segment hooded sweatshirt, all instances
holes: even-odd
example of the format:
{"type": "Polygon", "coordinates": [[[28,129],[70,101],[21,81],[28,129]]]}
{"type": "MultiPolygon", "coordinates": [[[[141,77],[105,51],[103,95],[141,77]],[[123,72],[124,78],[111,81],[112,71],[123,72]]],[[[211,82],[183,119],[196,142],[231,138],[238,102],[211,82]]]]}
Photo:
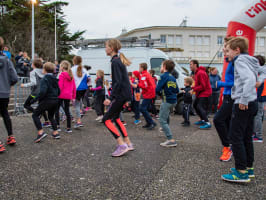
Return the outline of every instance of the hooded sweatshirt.
{"type": "Polygon", "coordinates": [[[235,59],[234,64],[234,86],[232,87],[232,91],[231,98],[235,100],[234,104],[239,104],[248,105],[248,103],[253,101],[257,99],[257,96],[255,87],[258,76],[259,63],[257,59],[253,57],[246,54],[241,54],[235,59]]]}
{"type": "Polygon", "coordinates": [[[7,56],[3,55],[2,51],[1,53],[0,51],[0,98],[9,98],[10,92],[10,87],[15,84],[18,80],[17,74],[14,68],[12,63],[8,58],[7,56]]]}
{"type": "Polygon", "coordinates": [[[71,100],[76,98],[76,87],[74,77],[72,80],[71,78],[67,72],[62,72],[59,76],[59,80],[58,84],[60,89],[60,93],[59,98],[62,99],[67,99],[71,100]]]}
{"type": "Polygon", "coordinates": [[[155,98],[156,94],[155,92],[156,88],[155,82],[154,81],[150,74],[146,71],[148,70],[145,70],[141,72],[139,82],[139,86],[142,90],[142,95],[144,99],[151,99],[155,98]]]}
{"type": "Polygon", "coordinates": [[[197,98],[204,97],[210,97],[212,93],[212,91],[210,83],[209,77],[206,72],[206,69],[204,67],[200,66],[201,67],[198,67],[195,73],[195,86],[191,88],[196,92],[196,96],[197,98]]]}
{"type": "Polygon", "coordinates": [[[24,83],[24,87],[31,87],[31,95],[34,96],[38,95],[40,88],[40,82],[41,80],[44,76],[43,72],[42,74],[42,69],[36,68],[34,70],[30,72],[30,82],[25,84],[24,83]]]}

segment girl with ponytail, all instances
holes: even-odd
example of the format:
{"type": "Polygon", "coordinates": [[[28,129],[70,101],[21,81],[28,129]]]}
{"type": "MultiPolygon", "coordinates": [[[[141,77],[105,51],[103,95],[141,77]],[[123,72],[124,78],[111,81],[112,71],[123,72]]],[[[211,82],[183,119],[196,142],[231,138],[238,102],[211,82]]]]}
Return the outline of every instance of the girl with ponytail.
{"type": "Polygon", "coordinates": [[[115,39],[111,39],[106,42],[105,49],[107,55],[111,57],[111,63],[112,85],[112,92],[110,96],[110,99],[106,99],[103,104],[107,106],[110,105],[109,110],[105,114],[102,121],[115,138],[118,144],[117,148],[112,154],[113,157],[118,157],[124,155],[126,152],[134,150],[133,144],[131,142],[128,136],[127,131],[125,127],[121,121],[119,115],[123,108],[123,106],[126,102],[131,100],[131,91],[130,84],[126,67],[132,63],[124,56],[124,54],[118,51],[121,49],[121,44],[119,40],[115,39]],[[121,138],[120,132],[123,136],[121,138]],[[113,121],[115,124],[114,126],[113,121]]]}
{"type": "Polygon", "coordinates": [[[67,119],[67,127],[66,132],[68,133],[72,132],[71,128],[71,124],[70,105],[70,100],[72,100],[76,98],[76,87],[73,74],[71,69],[71,65],[67,60],[66,62],[65,60],[60,63],[60,69],[61,73],[59,76],[59,83],[58,81],[59,87],[61,92],[58,98],[59,98],[59,103],[58,110],[56,113],[56,119],[58,127],[58,130],[60,125],[59,114],[59,110],[60,106],[62,106],[65,112],[67,119]]]}
{"type": "Polygon", "coordinates": [[[74,79],[76,86],[76,91],[75,108],[77,121],[74,127],[75,128],[83,127],[83,125],[81,121],[81,111],[80,113],[81,105],[81,101],[83,98],[88,88],[87,81],[88,78],[86,70],[83,68],[82,63],[82,59],[80,56],[76,56],[73,58],[73,62],[74,66],[72,67],[72,71],[74,79]]]}

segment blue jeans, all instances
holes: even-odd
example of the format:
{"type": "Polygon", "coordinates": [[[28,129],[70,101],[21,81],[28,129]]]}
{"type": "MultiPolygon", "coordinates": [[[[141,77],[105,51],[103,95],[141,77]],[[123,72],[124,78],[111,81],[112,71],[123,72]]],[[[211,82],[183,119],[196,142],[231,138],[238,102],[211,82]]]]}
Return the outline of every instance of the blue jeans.
{"type": "Polygon", "coordinates": [[[140,118],[140,108],[139,103],[141,102],[133,100],[132,103],[132,107],[133,111],[135,114],[135,120],[139,120],[140,118]]]}
{"type": "Polygon", "coordinates": [[[165,102],[163,102],[160,107],[159,118],[160,123],[163,130],[168,140],[171,140],[172,138],[172,133],[169,127],[169,120],[170,110],[177,104],[172,104],[165,102]]]}
{"type": "Polygon", "coordinates": [[[140,107],[140,111],[143,115],[143,116],[145,119],[148,125],[155,124],[150,115],[148,111],[148,109],[152,102],[152,99],[143,99],[142,103],[140,107]]]}

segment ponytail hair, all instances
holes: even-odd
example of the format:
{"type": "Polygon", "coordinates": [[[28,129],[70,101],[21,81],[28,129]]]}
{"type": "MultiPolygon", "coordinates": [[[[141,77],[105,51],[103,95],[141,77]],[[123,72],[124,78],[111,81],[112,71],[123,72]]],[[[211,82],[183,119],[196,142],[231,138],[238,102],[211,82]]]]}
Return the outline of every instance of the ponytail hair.
{"type": "Polygon", "coordinates": [[[60,68],[61,68],[67,71],[67,72],[71,78],[72,81],[73,79],[73,74],[71,69],[71,65],[69,61],[63,60],[60,64],[60,68]]]}
{"type": "Polygon", "coordinates": [[[111,40],[107,40],[106,43],[110,48],[112,48],[115,53],[119,53],[119,56],[121,61],[125,66],[129,66],[131,65],[131,61],[127,58],[126,58],[124,54],[118,51],[122,48],[121,42],[119,40],[115,39],[109,39],[111,40]]]}
{"type": "Polygon", "coordinates": [[[82,77],[83,72],[82,74],[82,67],[83,69],[82,64],[82,57],[78,56],[74,56],[73,60],[73,64],[76,65],[78,65],[77,71],[77,75],[78,77],[82,77]]]}

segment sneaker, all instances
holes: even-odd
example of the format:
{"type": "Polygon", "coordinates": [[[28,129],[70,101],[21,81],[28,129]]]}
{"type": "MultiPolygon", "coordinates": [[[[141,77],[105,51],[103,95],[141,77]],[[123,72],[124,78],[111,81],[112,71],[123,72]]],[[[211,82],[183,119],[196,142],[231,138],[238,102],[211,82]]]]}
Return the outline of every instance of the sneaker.
{"type": "Polygon", "coordinates": [[[61,132],[62,131],[59,125],[57,128],[58,133],[59,132],[61,132]]]}
{"type": "Polygon", "coordinates": [[[84,125],[80,122],[79,122],[75,124],[74,127],[75,128],[83,127],[84,125]]]}
{"type": "Polygon", "coordinates": [[[141,122],[141,120],[135,120],[134,123],[136,125],[140,124],[141,122]]]}
{"type": "Polygon", "coordinates": [[[66,129],[66,133],[72,133],[72,129],[68,128],[66,129]]]}
{"type": "Polygon", "coordinates": [[[163,128],[161,126],[159,129],[159,132],[163,133],[163,128]]]}
{"type": "Polygon", "coordinates": [[[259,137],[258,138],[255,134],[255,136],[253,136],[253,142],[257,142],[262,143],[263,141],[263,139],[259,137]]]}
{"type": "Polygon", "coordinates": [[[125,144],[121,145],[118,145],[117,149],[112,153],[112,156],[115,157],[119,157],[123,155],[127,152],[129,151],[127,150],[129,150],[127,145],[125,144]]]}
{"type": "Polygon", "coordinates": [[[229,147],[224,147],[222,151],[222,154],[220,158],[220,161],[226,162],[231,160],[232,154],[233,154],[231,148],[229,147]]]}
{"type": "Polygon", "coordinates": [[[51,127],[51,123],[49,122],[44,122],[42,125],[43,128],[46,128],[51,127]]]}
{"type": "Polygon", "coordinates": [[[38,143],[47,136],[47,134],[43,132],[40,136],[39,133],[37,137],[34,141],[36,142],[34,143],[38,143]]]}
{"type": "Polygon", "coordinates": [[[75,119],[76,118],[72,117],[71,118],[72,123],[75,123],[75,119]]]}
{"type": "Polygon", "coordinates": [[[145,124],[145,125],[141,127],[143,128],[147,128],[151,125],[149,124],[145,124]]]}
{"type": "MultiPolygon", "coordinates": [[[[247,170],[249,178],[255,178],[254,172],[254,168],[251,168],[247,169],[247,170]]],[[[236,171],[236,169],[234,168],[230,168],[231,173],[232,172],[236,171]]]]}
{"type": "Polygon", "coordinates": [[[194,125],[205,125],[205,122],[201,120],[200,120],[196,122],[195,121],[194,125]]]}
{"type": "Polygon", "coordinates": [[[122,122],[125,127],[127,124],[125,121],[120,121],[122,122]]]}
{"type": "Polygon", "coordinates": [[[185,121],[184,121],[179,124],[183,125],[185,124],[185,121]]]}
{"type": "Polygon", "coordinates": [[[0,153],[5,152],[3,151],[7,151],[6,150],[3,144],[2,143],[1,141],[0,144],[0,153]]]}
{"type": "Polygon", "coordinates": [[[158,125],[155,123],[152,124],[147,127],[147,130],[152,130],[158,125]]]}
{"type": "Polygon", "coordinates": [[[224,180],[224,181],[241,183],[245,183],[250,182],[250,179],[248,175],[248,172],[244,173],[241,173],[237,170],[234,171],[229,174],[225,174],[220,177],[224,180]]]}
{"type": "Polygon", "coordinates": [[[9,136],[7,140],[7,145],[12,145],[16,144],[16,141],[14,136],[9,136]]]}
{"type": "Polygon", "coordinates": [[[164,141],[166,142],[160,143],[160,146],[167,147],[176,147],[177,146],[177,142],[175,141],[173,142],[169,140],[164,141]]]}
{"type": "Polygon", "coordinates": [[[211,124],[209,123],[205,123],[205,124],[199,127],[199,129],[205,129],[203,130],[210,129],[211,128],[211,124]]]}
{"type": "Polygon", "coordinates": [[[60,139],[60,134],[58,132],[57,134],[53,135],[55,134],[52,134],[53,138],[56,139],[60,139]]]}
{"type": "Polygon", "coordinates": [[[186,127],[190,126],[190,122],[184,122],[183,126],[186,127]]]}
{"type": "Polygon", "coordinates": [[[128,146],[128,151],[131,151],[135,150],[135,149],[132,143],[126,146],[128,146]]]}
{"type": "Polygon", "coordinates": [[[101,121],[103,117],[103,115],[99,116],[94,120],[98,121],[101,121]]]}

